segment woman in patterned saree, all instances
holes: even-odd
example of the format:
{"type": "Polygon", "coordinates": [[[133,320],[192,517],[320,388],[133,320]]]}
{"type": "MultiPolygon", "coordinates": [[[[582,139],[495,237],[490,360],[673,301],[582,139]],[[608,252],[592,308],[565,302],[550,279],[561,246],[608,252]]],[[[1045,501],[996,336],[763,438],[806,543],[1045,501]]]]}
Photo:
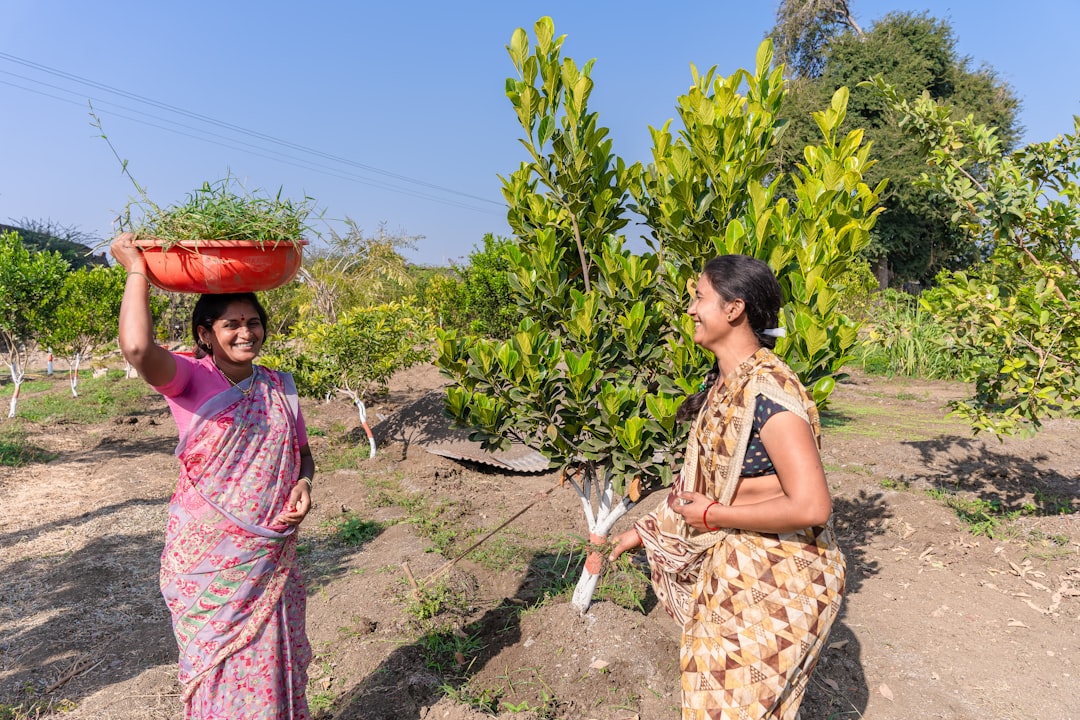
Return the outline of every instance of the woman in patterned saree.
{"type": "Polygon", "coordinates": [[[695,323],[694,341],[714,354],[717,362],[699,393],[688,398],[680,409],[681,419],[694,418],[681,472],[671,492],[654,511],[615,538],[610,561],[626,551],[644,545],[652,569],[653,588],[665,608],[682,627],[681,654],[683,719],[795,720],[805,687],[839,609],[844,586],[845,562],[831,529],[831,500],[819,454],[820,428],[816,407],[794,373],[773,352],[782,297],[776,277],[765,263],[742,255],[726,255],[708,261],[687,312],[695,323]]]}
{"type": "Polygon", "coordinates": [[[296,529],[309,510],[314,465],[291,377],[253,364],[266,336],[267,318],[254,293],[200,296],[191,319],[196,358],[171,353],[155,343],[144,260],[126,232],[114,240],[110,251],[128,271],[119,324],[121,350],[128,361],[152,387],[165,396],[179,429],[180,477],[170,505],[160,576],[161,589],[172,616],[174,633],[180,649],[179,675],[187,720],[306,720],[309,716],[305,693],[311,652],[305,630],[306,591],[296,563],[296,529]]]}

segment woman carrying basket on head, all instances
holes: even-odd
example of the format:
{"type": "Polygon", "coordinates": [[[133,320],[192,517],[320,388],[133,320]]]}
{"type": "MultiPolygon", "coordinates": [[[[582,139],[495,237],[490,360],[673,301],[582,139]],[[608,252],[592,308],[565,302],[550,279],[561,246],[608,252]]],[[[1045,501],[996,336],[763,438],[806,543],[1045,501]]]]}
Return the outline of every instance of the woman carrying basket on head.
{"type": "Polygon", "coordinates": [[[310,509],[314,465],[291,376],[254,364],[265,339],[268,317],[253,293],[202,295],[196,303],[192,319],[195,358],[171,353],[155,343],[145,262],[127,232],[114,239],[110,251],[128,273],[119,322],[120,346],[125,358],[153,388],[165,396],[178,427],[180,475],[170,506],[160,573],[161,590],[169,608],[180,652],[179,675],[187,720],[306,720],[309,716],[305,692],[311,652],[305,629],[306,591],[296,561],[296,530],[310,509]]]}

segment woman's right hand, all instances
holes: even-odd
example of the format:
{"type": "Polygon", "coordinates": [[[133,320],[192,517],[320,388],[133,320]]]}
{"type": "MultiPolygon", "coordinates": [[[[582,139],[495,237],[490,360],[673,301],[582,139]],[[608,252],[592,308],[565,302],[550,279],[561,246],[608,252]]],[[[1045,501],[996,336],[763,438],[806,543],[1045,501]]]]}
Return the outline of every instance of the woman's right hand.
{"type": "Polygon", "coordinates": [[[145,262],[141,250],[134,245],[135,233],[125,232],[117,236],[110,245],[110,252],[120,265],[129,271],[136,271],[141,272],[145,270],[145,262]]]}
{"type": "Polygon", "coordinates": [[[636,528],[631,527],[630,529],[621,533],[613,538],[613,547],[608,557],[608,561],[614,563],[620,555],[641,546],[642,542],[636,528]]]}

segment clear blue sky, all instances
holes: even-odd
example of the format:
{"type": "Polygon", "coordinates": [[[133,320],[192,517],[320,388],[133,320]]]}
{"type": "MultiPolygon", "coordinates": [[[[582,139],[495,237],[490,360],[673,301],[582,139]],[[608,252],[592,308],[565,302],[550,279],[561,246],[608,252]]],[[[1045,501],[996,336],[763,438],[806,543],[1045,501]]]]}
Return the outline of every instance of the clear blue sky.
{"type": "MultiPolygon", "coordinates": [[[[518,126],[502,87],[514,70],[504,49],[515,27],[530,28],[540,15],[552,15],[557,33],[567,35],[563,52],[580,63],[595,57],[593,106],[612,133],[615,152],[629,160],[648,160],[648,125],[658,126],[673,115],[674,99],[690,85],[689,65],[718,66],[725,74],[753,64],[756,47],[773,23],[776,2],[768,0],[573,2],[308,2],[192,0],[188,2],[0,0],[0,222],[49,219],[105,239],[133,191],[108,147],[91,126],[86,103],[91,98],[107,133],[135,176],[158,204],[173,204],[203,182],[233,173],[249,186],[315,198],[332,224],[348,215],[370,234],[383,223],[389,232],[423,236],[409,258],[422,263],[441,264],[467,256],[487,232],[509,235],[498,175],[510,172],[521,158],[518,126]]],[[[996,0],[908,1],[851,0],[858,21],[865,27],[891,10],[923,11],[951,22],[962,54],[993,67],[1021,98],[1025,141],[1045,140],[1072,129],[1072,114],[1080,114],[1080,85],[1074,75],[1080,64],[1080,4],[1072,0],[996,0]]]]}

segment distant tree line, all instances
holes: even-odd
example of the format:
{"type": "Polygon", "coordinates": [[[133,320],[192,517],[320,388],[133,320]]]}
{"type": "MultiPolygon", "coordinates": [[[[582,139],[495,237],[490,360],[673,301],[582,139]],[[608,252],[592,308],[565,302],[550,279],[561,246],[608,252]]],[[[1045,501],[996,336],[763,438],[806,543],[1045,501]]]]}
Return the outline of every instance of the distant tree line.
{"type": "Polygon", "coordinates": [[[863,128],[877,164],[864,175],[870,185],[889,179],[881,200],[885,209],[871,233],[871,243],[864,252],[881,286],[930,285],[939,271],[961,269],[987,257],[991,248],[977,243],[950,221],[955,206],[918,179],[926,168],[918,139],[905,133],[898,124],[898,115],[875,89],[864,84],[878,75],[904,97],[916,98],[926,94],[930,99],[951,106],[954,119],[972,115],[976,122],[997,128],[997,137],[1005,151],[1015,148],[1020,132],[1017,117],[1019,102],[1011,88],[988,65],[974,66],[970,58],[959,55],[950,23],[924,14],[905,12],[889,13],[864,29],[857,24],[848,0],[781,0],[771,34],[789,82],[782,112],[789,122],[773,154],[780,175],[803,161],[803,147],[820,133],[811,115],[841,87],[850,88],[846,128],[863,128]]]}
{"type": "Polygon", "coordinates": [[[76,228],[65,226],[50,220],[23,219],[9,224],[0,223],[0,234],[13,232],[18,235],[24,247],[33,252],[55,251],[74,269],[97,266],[105,266],[109,265],[104,252],[95,253],[93,248],[100,243],[97,238],[76,228]]]}

